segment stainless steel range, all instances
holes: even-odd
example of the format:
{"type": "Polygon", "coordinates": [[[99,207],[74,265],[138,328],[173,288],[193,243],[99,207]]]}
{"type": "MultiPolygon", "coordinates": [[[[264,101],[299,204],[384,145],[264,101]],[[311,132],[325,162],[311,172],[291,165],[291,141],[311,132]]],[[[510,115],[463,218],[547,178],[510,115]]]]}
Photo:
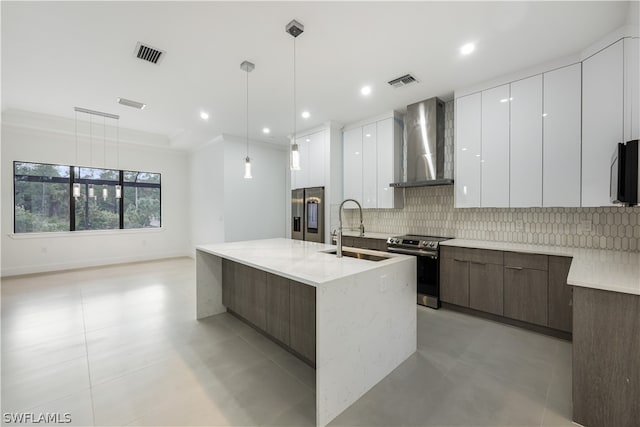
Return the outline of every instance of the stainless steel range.
{"type": "Polygon", "coordinates": [[[440,242],[450,239],[441,237],[413,235],[407,235],[403,236],[391,237],[387,239],[387,251],[392,252],[417,256],[417,303],[426,306],[436,309],[440,307],[439,292],[439,248],[440,242]]]}

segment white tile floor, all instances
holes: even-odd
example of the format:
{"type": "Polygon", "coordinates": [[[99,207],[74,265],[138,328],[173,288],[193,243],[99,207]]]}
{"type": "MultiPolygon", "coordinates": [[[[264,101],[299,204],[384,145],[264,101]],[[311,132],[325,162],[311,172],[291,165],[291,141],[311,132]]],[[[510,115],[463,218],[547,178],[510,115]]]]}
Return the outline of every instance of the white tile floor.
{"type": "MultiPolygon", "coordinates": [[[[194,260],[184,258],[14,278],[2,279],[2,412],[71,413],[72,425],[184,425],[239,426],[262,425],[300,426],[313,425],[315,417],[314,370],[229,314],[195,322],[194,260]]],[[[510,425],[553,426],[571,425],[571,343],[445,310],[436,311],[418,307],[418,352],[336,419],[331,425],[428,426],[510,425]]]]}

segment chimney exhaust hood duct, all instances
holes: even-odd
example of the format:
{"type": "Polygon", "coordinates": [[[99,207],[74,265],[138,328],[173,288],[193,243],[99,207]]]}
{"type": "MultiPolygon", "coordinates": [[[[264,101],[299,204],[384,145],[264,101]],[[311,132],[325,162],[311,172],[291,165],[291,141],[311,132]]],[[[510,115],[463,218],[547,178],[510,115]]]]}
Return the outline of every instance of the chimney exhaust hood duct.
{"type": "Polygon", "coordinates": [[[406,141],[405,169],[406,173],[405,181],[389,184],[393,187],[410,187],[448,185],[454,184],[451,176],[445,176],[444,171],[445,156],[444,137],[444,119],[445,107],[444,102],[436,97],[416,103],[407,106],[407,113],[405,117],[406,141]]]}

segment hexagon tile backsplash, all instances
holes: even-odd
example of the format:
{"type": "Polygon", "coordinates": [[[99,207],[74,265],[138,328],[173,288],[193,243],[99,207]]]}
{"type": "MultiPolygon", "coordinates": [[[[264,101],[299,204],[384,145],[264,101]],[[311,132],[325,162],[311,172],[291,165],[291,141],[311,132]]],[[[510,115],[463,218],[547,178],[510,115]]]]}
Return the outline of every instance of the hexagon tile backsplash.
{"type": "MultiPolygon", "coordinates": [[[[636,252],[640,251],[640,207],[564,208],[486,208],[454,209],[454,199],[453,186],[419,187],[405,189],[405,209],[366,209],[363,214],[364,224],[367,231],[385,233],[392,235],[410,234],[429,235],[481,240],[553,245],[557,246],[622,250],[636,252]]],[[[357,229],[358,216],[357,211],[350,209],[345,210],[346,225],[357,229]]]]}

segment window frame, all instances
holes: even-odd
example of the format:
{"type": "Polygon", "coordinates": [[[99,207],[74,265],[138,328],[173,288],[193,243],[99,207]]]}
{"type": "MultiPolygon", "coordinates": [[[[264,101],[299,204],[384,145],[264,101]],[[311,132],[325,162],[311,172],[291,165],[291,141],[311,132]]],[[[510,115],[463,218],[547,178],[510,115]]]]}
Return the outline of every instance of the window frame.
{"type": "Polygon", "coordinates": [[[163,228],[162,211],[162,173],[158,172],[138,171],[127,170],[126,172],[142,173],[158,175],[159,179],[159,183],[139,182],[124,182],[125,169],[119,169],[49,163],[30,161],[13,160],[13,192],[12,196],[13,200],[13,234],[18,235],[23,235],[65,233],[71,232],[76,233],[99,232],[125,230],[157,230],[163,228]],[[16,167],[17,163],[43,165],[63,167],[70,169],[68,178],[58,177],[40,177],[33,175],[17,175],[27,177],[26,182],[41,182],[64,183],[68,181],[69,199],[69,231],[50,231],[16,232],[16,167]],[[121,185],[122,196],[118,201],[118,228],[89,230],[76,230],[76,200],[73,196],[73,186],[76,182],[81,183],[90,181],[93,185],[121,185]],[[159,212],[159,219],[160,223],[158,227],[135,227],[125,228],[124,223],[125,211],[124,206],[125,198],[124,194],[125,188],[125,183],[127,187],[154,188],[158,188],[159,212]],[[107,180],[80,178],[76,181],[75,176],[76,172],[76,168],[113,170],[118,172],[118,181],[107,180]]]}

